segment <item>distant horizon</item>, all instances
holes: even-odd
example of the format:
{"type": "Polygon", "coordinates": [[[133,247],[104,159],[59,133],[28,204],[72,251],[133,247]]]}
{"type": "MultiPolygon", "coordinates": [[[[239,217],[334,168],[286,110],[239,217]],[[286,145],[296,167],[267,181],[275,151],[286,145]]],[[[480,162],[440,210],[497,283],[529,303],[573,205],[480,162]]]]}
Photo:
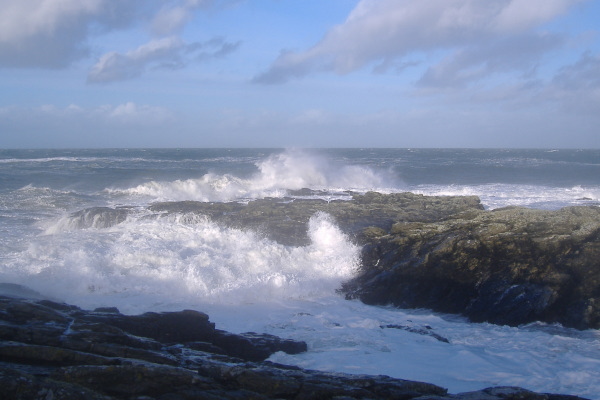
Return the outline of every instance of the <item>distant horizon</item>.
{"type": "Polygon", "coordinates": [[[217,146],[213,147],[70,147],[60,147],[38,148],[33,147],[29,148],[0,148],[0,151],[57,150],[57,151],[94,150],[201,150],[205,149],[222,150],[236,149],[241,150],[287,150],[291,149],[308,150],[337,150],[350,150],[354,149],[359,150],[396,150],[477,150],[536,150],[551,151],[556,150],[591,151],[600,150],[600,148],[553,147],[417,147],[413,146],[409,147],[368,147],[364,146],[348,147],[301,147],[297,146],[279,147],[220,147],[217,146]]]}

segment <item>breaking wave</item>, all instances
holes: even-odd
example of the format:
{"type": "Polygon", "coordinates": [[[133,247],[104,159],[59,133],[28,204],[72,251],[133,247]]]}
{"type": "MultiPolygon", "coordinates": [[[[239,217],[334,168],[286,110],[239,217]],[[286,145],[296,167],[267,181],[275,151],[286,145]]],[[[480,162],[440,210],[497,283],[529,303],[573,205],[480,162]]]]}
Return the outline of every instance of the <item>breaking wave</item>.
{"type": "Polygon", "coordinates": [[[176,180],[168,182],[162,181],[151,181],[125,190],[111,189],[113,193],[135,196],[142,196],[161,201],[178,201],[185,200],[208,201],[222,201],[243,200],[267,197],[283,197],[290,191],[306,188],[331,192],[357,191],[364,192],[369,190],[386,191],[397,185],[398,180],[391,171],[378,170],[365,166],[335,163],[323,156],[303,150],[287,150],[281,153],[272,155],[261,161],[255,163],[257,172],[248,179],[228,174],[208,173],[197,179],[176,180]]]}
{"type": "Polygon", "coordinates": [[[125,311],[154,304],[197,302],[220,303],[257,302],[291,298],[311,298],[332,294],[342,281],[351,277],[358,265],[358,247],[351,243],[326,213],[317,213],[310,219],[307,229],[312,244],[302,247],[288,247],[262,237],[254,232],[222,227],[199,215],[173,214],[158,218],[124,218],[121,214],[107,215],[107,210],[95,209],[70,216],[70,222],[61,220],[46,230],[49,234],[40,236],[31,242],[27,250],[9,266],[11,281],[26,284],[34,289],[74,303],[93,306],[116,302],[125,311]],[[36,282],[28,282],[30,276],[37,276],[36,282]]]}

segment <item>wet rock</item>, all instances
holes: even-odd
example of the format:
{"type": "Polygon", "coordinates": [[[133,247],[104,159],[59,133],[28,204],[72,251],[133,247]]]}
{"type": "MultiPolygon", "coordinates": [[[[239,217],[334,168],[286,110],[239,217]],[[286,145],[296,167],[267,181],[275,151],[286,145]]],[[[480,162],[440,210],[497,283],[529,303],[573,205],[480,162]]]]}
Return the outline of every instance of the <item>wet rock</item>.
{"type": "Polygon", "coordinates": [[[261,361],[265,360],[273,353],[280,351],[290,354],[298,354],[307,351],[307,347],[306,343],[286,339],[282,339],[276,336],[267,334],[259,334],[252,332],[238,334],[234,334],[216,329],[216,334],[213,340],[213,344],[223,349],[223,354],[239,358],[250,361],[261,361]]]}
{"type": "Polygon", "coordinates": [[[158,313],[150,312],[134,316],[128,316],[118,313],[107,313],[105,312],[89,314],[83,318],[85,321],[101,323],[115,327],[130,334],[147,338],[151,338],[160,342],[169,343],[179,343],[193,341],[210,341],[214,335],[214,324],[209,321],[209,317],[204,313],[192,310],[186,310],[178,312],[168,312],[158,313]]]}
{"type": "Polygon", "coordinates": [[[13,368],[0,366],[0,398],[4,399],[19,400],[50,400],[59,399],[82,400],[110,400],[112,398],[99,393],[82,386],[66,382],[53,380],[48,378],[25,373],[13,368]]]}
{"type": "Polygon", "coordinates": [[[66,304],[44,300],[32,300],[5,297],[0,299],[0,398],[21,400],[80,399],[104,400],[115,399],[191,399],[435,399],[577,399],[573,397],[553,397],[517,389],[487,389],[469,394],[449,395],[445,389],[429,383],[409,381],[382,376],[351,375],[319,372],[261,361],[277,350],[295,354],[306,350],[306,344],[265,334],[249,333],[238,335],[215,329],[206,314],[188,310],[176,313],[149,313],[138,316],[124,316],[114,309],[88,311],[66,304]],[[189,327],[191,333],[174,332],[189,327]],[[174,339],[195,340],[174,343],[174,339]],[[200,336],[211,341],[199,341],[200,336]]]}
{"type": "Polygon", "coordinates": [[[417,327],[398,324],[388,324],[384,325],[380,325],[380,329],[395,329],[407,331],[413,333],[419,334],[425,336],[429,336],[441,342],[446,343],[450,343],[448,339],[434,332],[430,326],[421,327],[417,327]]]}
{"type": "Polygon", "coordinates": [[[86,365],[58,369],[50,376],[55,380],[68,382],[84,386],[95,391],[119,398],[129,398],[135,395],[142,395],[154,397],[169,393],[174,395],[185,388],[193,388],[197,390],[211,389],[215,386],[213,380],[202,377],[194,371],[184,368],[152,364],[132,364],[130,365],[100,366],[86,365]]]}
{"type": "Polygon", "coordinates": [[[378,398],[411,399],[426,395],[445,395],[447,390],[432,384],[396,379],[385,376],[352,375],[337,373],[328,373],[313,371],[271,363],[246,363],[242,365],[231,365],[227,363],[212,362],[203,364],[199,367],[199,373],[236,388],[260,393],[270,398],[311,399],[355,398],[378,398]]]}
{"type": "Polygon", "coordinates": [[[386,234],[374,235],[362,251],[362,271],[358,276],[343,286],[342,291],[349,298],[358,298],[368,304],[390,304],[405,308],[427,308],[441,312],[465,314],[473,321],[486,321],[499,324],[516,325],[537,321],[557,323],[581,329],[600,328],[600,207],[571,207],[556,211],[509,208],[491,211],[471,211],[457,214],[444,220],[435,222],[397,222],[386,234]]]}
{"type": "Polygon", "coordinates": [[[325,212],[333,218],[341,229],[360,243],[364,243],[363,230],[369,227],[376,227],[389,230],[394,223],[400,221],[436,221],[466,210],[479,210],[483,208],[476,196],[426,196],[407,193],[383,194],[370,192],[363,195],[354,194],[351,201],[339,200],[328,201],[320,199],[282,199],[268,198],[251,201],[246,204],[234,203],[213,203],[189,201],[156,203],[149,208],[159,215],[170,214],[199,215],[234,228],[254,230],[284,245],[303,246],[311,243],[307,234],[308,220],[318,212],[325,212]]]}

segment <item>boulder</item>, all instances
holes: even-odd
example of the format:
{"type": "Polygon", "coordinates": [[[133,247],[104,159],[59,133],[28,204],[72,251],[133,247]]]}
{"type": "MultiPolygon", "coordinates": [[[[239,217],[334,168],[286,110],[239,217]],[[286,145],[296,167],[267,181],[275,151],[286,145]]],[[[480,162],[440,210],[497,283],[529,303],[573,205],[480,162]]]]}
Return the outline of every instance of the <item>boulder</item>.
{"type": "Polygon", "coordinates": [[[477,322],[485,321],[498,324],[517,325],[537,321],[556,323],[581,329],[600,328],[600,207],[570,207],[555,211],[536,210],[524,208],[507,208],[490,211],[468,211],[434,222],[397,222],[388,230],[372,234],[370,242],[362,249],[362,269],[358,276],[343,285],[341,291],[349,298],[357,298],[368,304],[390,304],[404,308],[427,308],[444,313],[460,313],[477,322]]]}

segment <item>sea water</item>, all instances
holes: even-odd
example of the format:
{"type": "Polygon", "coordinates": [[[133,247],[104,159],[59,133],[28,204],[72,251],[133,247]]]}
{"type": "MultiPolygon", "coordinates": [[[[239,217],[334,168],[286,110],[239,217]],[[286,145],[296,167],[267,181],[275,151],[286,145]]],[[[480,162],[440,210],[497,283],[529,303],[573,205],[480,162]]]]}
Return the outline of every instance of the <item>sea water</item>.
{"type": "Polygon", "coordinates": [[[270,360],[317,370],[386,375],[438,384],[454,393],[501,385],[521,386],[531,390],[600,398],[600,331],[581,331],[540,323],[514,327],[470,323],[461,317],[437,314],[427,310],[407,310],[370,306],[341,298],[334,290],[358,271],[359,249],[325,212],[314,214],[307,225],[310,245],[297,247],[281,245],[258,231],[234,229],[220,225],[203,216],[180,213],[151,215],[146,206],[164,201],[246,202],[269,196],[287,201],[302,197],[350,201],[351,192],[377,191],[387,193],[408,191],[428,195],[478,195],[487,209],[516,205],[548,210],[573,205],[600,206],[600,150],[368,149],[279,150],[271,149],[117,149],[113,150],[0,150],[0,282],[22,284],[48,297],[90,309],[101,306],[115,306],[127,314],[192,308],[207,312],[219,328],[235,332],[264,332],[308,342],[309,351],[301,355],[274,354],[270,360]],[[108,207],[127,210],[127,218],[119,223],[96,216],[80,217],[90,207],[108,207]],[[448,339],[449,343],[409,331],[428,330],[448,339]],[[385,328],[389,325],[402,326],[408,329],[385,328]]]}

